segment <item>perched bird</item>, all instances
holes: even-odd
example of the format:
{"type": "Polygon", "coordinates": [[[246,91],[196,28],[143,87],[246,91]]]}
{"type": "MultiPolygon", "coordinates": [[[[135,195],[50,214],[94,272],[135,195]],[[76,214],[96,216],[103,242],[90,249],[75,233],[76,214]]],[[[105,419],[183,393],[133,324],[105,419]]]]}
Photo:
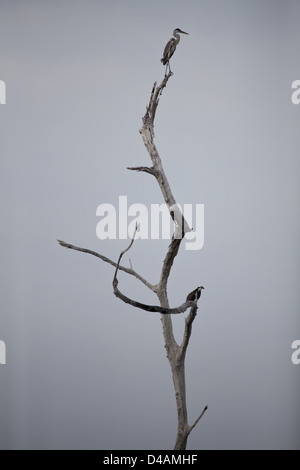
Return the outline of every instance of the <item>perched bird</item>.
{"type": "Polygon", "coordinates": [[[186,299],[186,301],[193,301],[198,302],[196,301],[200,298],[202,289],[204,289],[204,287],[202,286],[200,286],[198,287],[190,293],[188,295],[186,299]]]}
{"type": "Polygon", "coordinates": [[[173,31],[173,36],[176,37],[170,39],[165,47],[163,55],[163,57],[161,61],[165,66],[166,64],[166,75],[167,73],[167,69],[169,66],[169,72],[172,73],[170,68],[170,64],[169,63],[170,59],[174,53],[178,44],[180,40],[180,38],[179,34],[186,34],[186,35],[190,34],[183,31],[178,28],[177,28],[173,31]]]}

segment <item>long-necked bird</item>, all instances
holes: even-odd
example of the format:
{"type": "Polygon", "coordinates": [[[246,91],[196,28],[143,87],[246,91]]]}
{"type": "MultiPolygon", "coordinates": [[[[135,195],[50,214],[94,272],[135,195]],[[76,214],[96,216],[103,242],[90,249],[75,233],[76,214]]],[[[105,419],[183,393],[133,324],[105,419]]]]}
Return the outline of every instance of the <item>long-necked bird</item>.
{"type": "Polygon", "coordinates": [[[165,66],[166,64],[166,73],[167,75],[167,70],[169,66],[169,72],[172,73],[170,67],[170,62],[169,64],[170,59],[174,53],[178,44],[180,40],[180,38],[179,34],[184,34],[188,35],[190,34],[183,31],[178,28],[176,28],[173,32],[173,36],[176,38],[171,38],[166,45],[164,50],[163,57],[161,61],[165,66]]]}
{"type": "Polygon", "coordinates": [[[204,287],[202,286],[200,286],[198,287],[190,293],[188,295],[186,299],[186,301],[193,301],[197,302],[199,299],[200,298],[202,289],[204,289],[204,287]]]}

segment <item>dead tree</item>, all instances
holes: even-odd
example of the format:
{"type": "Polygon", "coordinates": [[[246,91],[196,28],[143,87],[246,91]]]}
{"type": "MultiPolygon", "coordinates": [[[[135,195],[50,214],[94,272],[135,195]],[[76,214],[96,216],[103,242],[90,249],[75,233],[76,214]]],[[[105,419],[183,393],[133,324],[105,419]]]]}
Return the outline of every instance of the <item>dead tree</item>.
{"type": "Polygon", "coordinates": [[[171,269],[184,235],[191,230],[177,205],[164,171],[160,157],[154,142],[154,124],[155,116],[160,97],[169,79],[174,74],[168,73],[158,87],[156,81],[151,92],[150,100],[143,118],[143,124],[140,133],[152,162],[152,167],[139,166],[127,168],[131,170],[142,171],[154,176],[158,183],[174,224],[174,232],[163,263],[159,280],[157,284],[152,284],[131,268],[120,265],[122,257],[131,247],[134,241],[135,233],[127,249],[121,252],[117,262],[112,261],[103,255],[94,251],[72,245],[61,240],[57,240],[61,246],[93,255],[115,267],[115,273],[113,279],[113,292],[121,300],[133,306],[147,311],[160,313],[163,328],[163,332],[167,357],[171,367],[176,402],[178,423],[176,440],[174,450],[185,450],[188,436],[207,410],[207,406],[205,406],[198,418],[189,426],[188,421],[186,399],[185,368],[185,357],[192,330],[192,324],[196,317],[198,307],[196,301],[186,301],[178,307],[170,308],[167,292],[167,285],[171,269]],[[135,277],[157,295],[160,305],[146,305],[129,298],[118,289],[118,270],[121,270],[135,277]],[[176,343],[173,331],[171,315],[185,312],[190,307],[188,315],[185,319],[185,327],[181,344],[176,343]]]}

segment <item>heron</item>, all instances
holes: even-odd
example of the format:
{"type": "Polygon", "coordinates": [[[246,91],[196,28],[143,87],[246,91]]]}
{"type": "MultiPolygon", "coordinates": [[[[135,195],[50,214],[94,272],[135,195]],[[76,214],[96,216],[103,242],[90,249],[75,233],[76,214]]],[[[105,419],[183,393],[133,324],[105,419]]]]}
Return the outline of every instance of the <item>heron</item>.
{"type": "Polygon", "coordinates": [[[200,286],[195,289],[195,290],[188,294],[186,301],[193,301],[197,302],[201,296],[201,292],[204,287],[202,286],[200,286]]]}
{"type": "Polygon", "coordinates": [[[169,72],[172,74],[170,67],[170,62],[169,64],[170,59],[174,53],[179,42],[180,42],[180,38],[179,34],[184,34],[189,35],[189,33],[185,32],[178,28],[177,28],[173,31],[173,35],[175,38],[172,37],[168,42],[165,47],[161,61],[165,66],[166,64],[166,70],[165,74],[167,74],[167,70],[169,67],[169,72]]]}

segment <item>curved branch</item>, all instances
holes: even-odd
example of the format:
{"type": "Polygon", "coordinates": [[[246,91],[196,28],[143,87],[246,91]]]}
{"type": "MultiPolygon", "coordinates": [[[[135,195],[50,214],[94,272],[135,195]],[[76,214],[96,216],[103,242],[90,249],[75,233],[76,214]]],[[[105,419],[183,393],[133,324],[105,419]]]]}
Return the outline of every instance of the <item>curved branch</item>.
{"type": "Polygon", "coordinates": [[[118,287],[118,283],[117,274],[119,269],[119,265],[122,258],[125,253],[130,249],[134,242],[135,236],[137,229],[137,223],[135,229],[135,230],[132,238],[127,248],[120,253],[113,280],[113,290],[114,294],[124,302],[129,304],[135,307],[145,310],[145,311],[156,312],[163,314],[175,314],[182,313],[188,309],[186,308],[192,307],[196,308],[196,302],[192,301],[188,301],[184,303],[178,307],[172,308],[166,308],[159,306],[147,305],[131,299],[127,297],[119,291],[118,287]]]}
{"type": "MultiPolygon", "coordinates": [[[[69,249],[70,249],[90,254],[99,258],[103,261],[115,267],[117,266],[117,263],[111,260],[105,256],[101,254],[91,250],[84,248],[79,247],[65,242],[61,240],[57,240],[60,245],[69,249]]],[[[123,266],[119,266],[118,270],[119,269],[135,277],[140,281],[147,287],[154,292],[157,290],[156,285],[154,285],[150,283],[135,271],[131,268],[127,268],[123,266]]]]}
{"type": "Polygon", "coordinates": [[[122,294],[117,287],[118,281],[116,278],[113,283],[113,288],[114,294],[124,302],[141,309],[147,311],[152,312],[156,312],[164,315],[184,313],[189,307],[194,307],[195,302],[191,301],[186,302],[181,305],[177,307],[171,308],[164,308],[160,306],[150,305],[144,304],[137,301],[131,299],[122,294]]]}
{"type": "Polygon", "coordinates": [[[137,166],[139,167],[127,167],[128,170],[141,171],[148,173],[154,176],[156,176],[156,173],[153,167],[149,168],[150,167],[141,166],[137,166]]]}

